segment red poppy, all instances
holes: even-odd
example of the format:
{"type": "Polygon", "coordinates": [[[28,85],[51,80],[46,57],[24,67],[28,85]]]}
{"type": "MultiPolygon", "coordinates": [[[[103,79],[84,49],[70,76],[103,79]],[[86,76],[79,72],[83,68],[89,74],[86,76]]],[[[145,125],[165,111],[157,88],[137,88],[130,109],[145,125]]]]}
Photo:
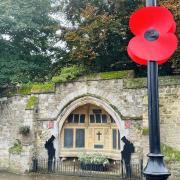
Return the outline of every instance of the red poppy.
{"type": "Polygon", "coordinates": [[[176,24],[170,11],[163,7],[144,7],[133,13],[130,19],[129,26],[130,24],[130,29],[135,36],[135,37],[131,39],[128,45],[128,53],[132,60],[140,64],[147,64],[148,61],[155,61],[159,64],[161,64],[167,61],[172,55],[177,48],[178,43],[177,38],[174,34],[176,29],[176,24]]]}

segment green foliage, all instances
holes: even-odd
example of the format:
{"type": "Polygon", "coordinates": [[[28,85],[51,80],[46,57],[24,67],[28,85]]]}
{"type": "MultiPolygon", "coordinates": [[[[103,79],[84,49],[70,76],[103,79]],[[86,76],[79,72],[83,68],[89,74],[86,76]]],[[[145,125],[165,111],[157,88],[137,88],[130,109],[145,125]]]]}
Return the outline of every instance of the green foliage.
{"type": "Polygon", "coordinates": [[[12,154],[20,154],[22,151],[22,147],[21,143],[19,139],[17,139],[17,143],[16,141],[13,146],[9,148],[9,153],[12,154]]]}
{"type": "Polygon", "coordinates": [[[34,92],[32,93],[37,92],[37,93],[44,92],[53,92],[54,90],[54,85],[55,87],[54,83],[50,82],[46,82],[44,83],[33,83],[32,85],[31,92],[34,92]]]}
{"type": "Polygon", "coordinates": [[[51,65],[51,59],[55,58],[52,54],[57,50],[51,46],[56,42],[55,34],[57,27],[57,23],[49,15],[52,9],[51,4],[51,0],[10,0],[1,0],[0,7],[0,67],[1,71],[0,80],[0,86],[15,85],[19,83],[27,83],[33,81],[44,81],[48,78],[49,72],[51,65]]]}
{"type": "Polygon", "coordinates": [[[146,136],[149,135],[149,128],[143,128],[143,130],[142,135],[146,136]]]}
{"type": "MultiPolygon", "coordinates": [[[[146,69],[142,66],[138,66],[129,59],[126,50],[127,45],[132,35],[129,29],[128,23],[130,14],[142,5],[142,0],[130,0],[122,1],[112,0],[108,1],[90,0],[63,0],[65,1],[56,0],[1,0],[0,7],[0,88],[20,84],[28,84],[32,82],[46,82],[56,75],[53,79],[54,82],[60,82],[76,78],[76,75],[65,73],[61,74],[57,71],[66,67],[77,63],[85,65],[93,72],[101,72],[123,70],[135,69],[137,73],[142,76],[146,76],[146,69]],[[71,28],[64,26],[51,18],[51,15],[55,12],[63,12],[71,28]],[[66,44],[66,48],[58,48],[54,46],[60,40],[66,44]],[[56,31],[61,29],[61,34],[57,36],[56,31]],[[52,7],[52,3],[57,4],[52,7]]],[[[174,13],[177,27],[179,27],[180,23],[179,18],[179,3],[175,0],[170,1],[166,0],[160,0],[159,4],[166,6],[174,13]]],[[[172,73],[172,63],[167,63],[161,67],[160,74],[168,74],[172,73]]],[[[175,69],[180,67],[179,48],[173,57],[173,65],[175,69]]],[[[29,94],[32,87],[25,86],[19,89],[20,94],[29,94]]],[[[180,32],[177,28],[177,35],[179,36],[180,32]]],[[[104,74],[102,78],[106,78],[108,75],[104,74]]],[[[36,85],[32,91],[38,89],[36,85]]],[[[41,88],[37,91],[41,92],[41,88]]]]}
{"type": "Polygon", "coordinates": [[[30,126],[21,126],[19,129],[19,133],[25,136],[28,136],[30,132],[30,126]]]}
{"type": "Polygon", "coordinates": [[[161,144],[161,148],[162,152],[165,156],[165,161],[174,161],[178,160],[179,162],[180,158],[180,151],[178,151],[171,147],[165,144],[161,144]]]}
{"type": "Polygon", "coordinates": [[[86,72],[86,68],[85,70],[84,66],[80,65],[81,66],[76,65],[72,65],[74,66],[66,67],[62,68],[57,76],[55,76],[52,78],[52,82],[56,83],[63,82],[70,80],[76,79],[78,77],[82,75],[86,72]]]}
{"type": "Polygon", "coordinates": [[[52,82],[50,82],[38,83],[37,82],[33,83],[21,84],[13,88],[8,91],[7,90],[6,96],[12,96],[16,94],[26,95],[28,94],[35,93],[39,93],[54,92],[55,86],[56,85],[52,82]]]}
{"type": "Polygon", "coordinates": [[[96,73],[91,73],[85,76],[86,79],[118,79],[127,78],[131,76],[132,76],[132,71],[124,70],[126,71],[112,71],[108,72],[96,73]]]}
{"type": "Polygon", "coordinates": [[[31,92],[32,87],[32,83],[27,83],[29,84],[23,84],[19,86],[21,87],[17,87],[17,94],[21,94],[24,95],[32,93],[31,92]]]}
{"type": "Polygon", "coordinates": [[[98,73],[101,78],[104,79],[114,79],[127,78],[129,74],[129,71],[111,71],[113,72],[108,72],[98,73]]]}
{"type": "MultiPolygon", "coordinates": [[[[169,9],[172,13],[174,17],[176,24],[176,34],[178,37],[179,40],[180,36],[180,17],[179,19],[180,13],[180,5],[179,1],[175,0],[159,0],[159,3],[160,5],[165,7],[169,9]]],[[[178,47],[172,58],[173,62],[173,65],[175,69],[180,69],[180,46],[178,46],[178,47]]]]}
{"type": "Polygon", "coordinates": [[[78,160],[83,163],[86,164],[101,164],[105,165],[109,164],[109,161],[107,157],[106,156],[99,153],[90,154],[80,153],[78,157],[78,160]]]}
{"type": "Polygon", "coordinates": [[[36,96],[31,96],[28,100],[26,107],[26,109],[33,109],[35,104],[37,103],[38,99],[36,96]]]}
{"type": "Polygon", "coordinates": [[[140,1],[131,0],[121,1],[103,1],[89,0],[91,1],[83,0],[71,1],[62,1],[62,10],[65,14],[67,19],[73,24],[78,24],[74,28],[70,28],[62,27],[62,35],[60,36],[60,40],[66,41],[68,50],[69,50],[68,55],[69,59],[73,62],[77,61],[81,63],[85,64],[89,67],[94,71],[110,71],[115,70],[126,69],[127,63],[132,63],[127,55],[126,48],[129,40],[132,36],[129,30],[128,23],[130,14],[141,5],[140,1]]]}

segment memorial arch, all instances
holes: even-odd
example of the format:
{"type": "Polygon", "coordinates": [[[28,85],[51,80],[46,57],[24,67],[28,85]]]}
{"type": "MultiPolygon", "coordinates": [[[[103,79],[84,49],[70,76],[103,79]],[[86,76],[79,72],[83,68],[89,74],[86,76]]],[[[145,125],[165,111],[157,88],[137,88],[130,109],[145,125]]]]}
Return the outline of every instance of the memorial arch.
{"type": "Polygon", "coordinates": [[[108,102],[104,99],[100,98],[96,96],[85,95],[77,98],[73,101],[69,102],[60,112],[57,121],[58,136],[57,153],[58,157],[77,157],[80,152],[90,153],[101,152],[109,157],[109,158],[119,160],[120,158],[120,152],[122,148],[120,139],[127,134],[126,130],[124,127],[124,121],[121,120],[121,116],[119,111],[108,102]]]}

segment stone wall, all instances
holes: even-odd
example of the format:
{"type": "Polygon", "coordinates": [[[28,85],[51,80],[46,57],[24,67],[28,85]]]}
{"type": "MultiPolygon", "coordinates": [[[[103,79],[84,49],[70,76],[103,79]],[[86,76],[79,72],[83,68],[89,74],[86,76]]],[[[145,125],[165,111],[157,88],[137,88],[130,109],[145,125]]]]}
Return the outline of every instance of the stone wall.
{"type": "MultiPolygon", "coordinates": [[[[30,111],[26,111],[25,108],[28,97],[29,96],[15,96],[13,97],[8,99],[4,101],[0,101],[0,169],[6,169],[10,167],[10,163],[13,156],[14,155],[10,156],[9,152],[9,148],[13,146],[17,139],[21,140],[22,138],[20,134],[19,133],[19,128],[23,125],[28,125],[32,128],[33,128],[32,119],[32,112],[30,111]]],[[[26,148],[24,148],[24,153],[29,153],[29,150],[26,148]]],[[[27,157],[22,158],[22,163],[26,158],[27,157]]]]}
{"type": "Polygon", "coordinates": [[[175,161],[170,163],[169,162],[168,167],[171,173],[170,179],[174,180],[178,180],[180,176],[180,161],[175,161]]]}
{"type": "MultiPolygon", "coordinates": [[[[180,138],[178,138],[178,136],[180,133],[180,86],[178,85],[174,85],[170,86],[163,86],[160,88],[159,95],[160,118],[161,130],[161,136],[162,142],[166,144],[172,146],[170,147],[175,147],[175,149],[180,150],[180,138]]],[[[146,127],[148,126],[147,119],[148,121],[147,106],[147,96],[145,96],[144,99],[144,114],[143,112],[144,127],[146,127]]]]}
{"type": "MultiPolygon", "coordinates": [[[[137,159],[142,157],[142,150],[146,155],[148,151],[148,137],[147,139],[142,136],[142,131],[143,127],[147,127],[147,96],[146,81],[143,79],[123,79],[95,80],[91,80],[73,81],[72,82],[57,84],[54,93],[43,93],[27,95],[17,95],[6,100],[0,100],[0,169],[9,169],[13,172],[14,163],[19,158],[24,159],[25,165],[24,167],[22,164],[18,165],[14,171],[18,171],[18,167],[22,167],[24,173],[30,164],[33,153],[35,150],[38,156],[47,157],[47,153],[44,147],[45,141],[53,134],[58,137],[60,129],[65,120],[70,113],[79,106],[89,103],[100,107],[104,109],[115,119],[122,136],[125,135],[135,144],[136,153],[134,158],[137,159]],[[8,151],[9,147],[13,146],[16,139],[22,139],[18,129],[23,125],[28,125],[31,127],[32,141],[29,145],[23,145],[23,150],[22,154],[11,156],[8,151]],[[26,107],[28,100],[32,95],[38,97],[38,104],[36,109],[32,110],[27,110],[26,107]],[[53,127],[49,128],[48,123],[53,122],[53,127]],[[29,156],[23,155],[24,151],[29,156]]],[[[161,126],[161,137],[163,142],[175,147],[180,151],[180,139],[176,138],[180,136],[180,105],[180,84],[179,80],[173,81],[165,77],[164,81],[160,79],[160,104],[161,126]]],[[[58,151],[58,138],[56,138],[55,142],[55,146],[58,151]]]]}

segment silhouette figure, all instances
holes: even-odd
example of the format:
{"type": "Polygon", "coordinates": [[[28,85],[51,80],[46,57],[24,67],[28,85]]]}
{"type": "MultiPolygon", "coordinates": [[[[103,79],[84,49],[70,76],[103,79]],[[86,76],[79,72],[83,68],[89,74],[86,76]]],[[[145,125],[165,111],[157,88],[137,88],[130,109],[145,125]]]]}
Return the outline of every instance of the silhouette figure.
{"type": "Polygon", "coordinates": [[[121,139],[124,143],[124,147],[122,152],[121,150],[122,159],[122,163],[123,162],[125,163],[126,175],[127,178],[131,177],[131,154],[134,153],[135,149],[133,143],[132,143],[127,139],[126,138],[124,135],[121,139]]]}
{"type": "Polygon", "coordinates": [[[47,141],[46,140],[45,147],[47,149],[48,155],[48,172],[52,172],[52,168],[53,158],[55,161],[55,150],[53,142],[55,138],[56,137],[52,135],[50,139],[47,141]]]}

